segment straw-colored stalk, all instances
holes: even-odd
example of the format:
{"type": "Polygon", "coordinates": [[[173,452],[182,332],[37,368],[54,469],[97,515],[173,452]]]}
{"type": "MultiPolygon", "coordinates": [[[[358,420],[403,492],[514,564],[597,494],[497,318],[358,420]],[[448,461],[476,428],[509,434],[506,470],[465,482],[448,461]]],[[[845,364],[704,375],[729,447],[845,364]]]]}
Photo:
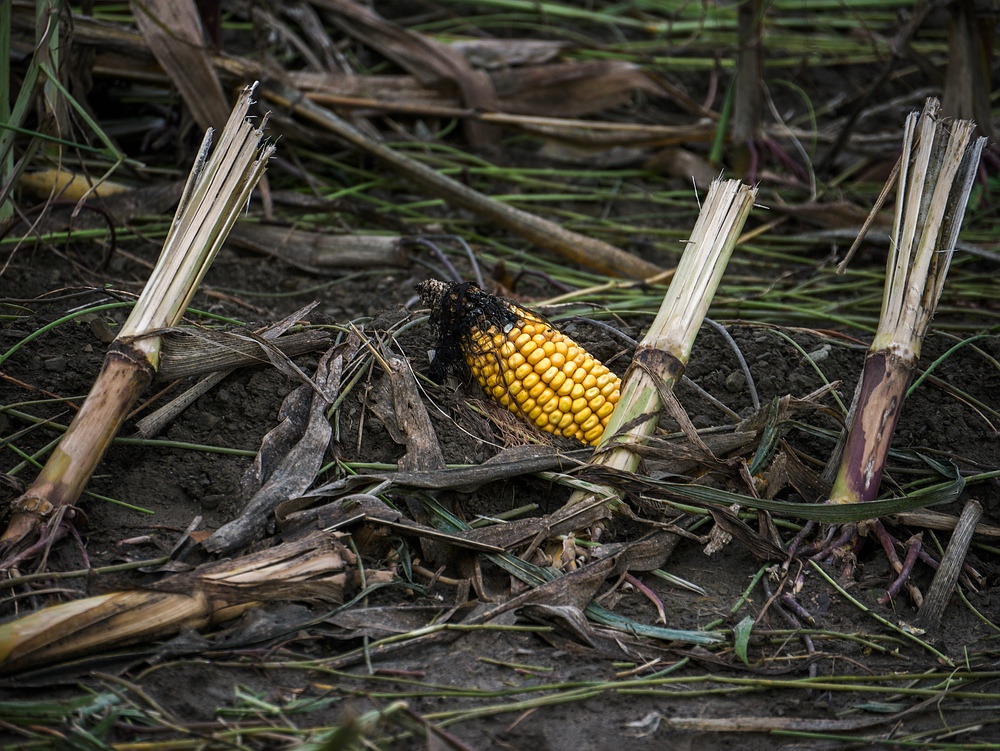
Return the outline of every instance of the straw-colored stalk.
{"type": "Polygon", "coordinates": [[[331,533],[318,532],[303,539],[233,560],[211,564],[197,571],[168,577],[153,590],[120,591],[52,606],[0,625],[0,673],[13,673],[35,666],[171,635],[187,628],[200,628],[234,618],[262,601],[300,599],[342,603],[345,587],[353,583],[355,555],[331,533]]]}
{"type": "MultiPolygon", "coordinates": [[[[686,368],[695,340],[756,197],[756,190],[736,180],[716,181],[712,183],[686,247],[657,315],[646,335],[637,348],[632,364],[624,376],[621,396],[604,431],[592,463],[634,473],[639,463],[639,456],[627,447],[640,443],[653,434],[663,407],[660,389],[671,390],[686,368]]],[[[578,491],[571,496],[569,504],[592,500],[593,493],[578,491]]]]}
{"type": "Polygon", "coordinates": [[[833,503],[853,503],[873,500],[877,494],[884,466],[909,382],[944,285],[985,138],[974,139],[975,124],[966,120],[948,121],[940,118],[938,101],[929,98],[922,113],[912,113],[907,120],[900,162],[895,212],[880,321],[866,360],[848,419],[848,433],[830,497],[833,503]]]}
{"type": "Polygon", "coordinates": [[[102,369],[81,409],[35,481],[23,495],[12,503],[13,516],[0,541],[0,547],[10,547],[38,530],[42,522],[77,501],[102,456],[139,395],[150,382],[159,364],[160,338],[157,331],[176,325],[257,183],[273,150],[273,145],[261,145],[264,123],[257,129],[247,119],[253,87],[245,88],[210,158],[208,154],[212,132],[207,133],[197,161],[191,173],[156,267],[132,312],[107,353],[102,369]]]}

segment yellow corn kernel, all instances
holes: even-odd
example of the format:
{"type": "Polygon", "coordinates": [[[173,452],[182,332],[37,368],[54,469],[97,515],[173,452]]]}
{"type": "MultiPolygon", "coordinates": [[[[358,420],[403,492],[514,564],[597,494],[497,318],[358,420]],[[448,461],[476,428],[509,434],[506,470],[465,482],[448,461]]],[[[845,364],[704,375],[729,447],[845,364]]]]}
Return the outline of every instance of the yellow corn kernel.
{"type": "Polygon", "coordinates": [[[527,355],[527,362],[534,366],[541,361],[546,358],[546,356],[543,348],[539,347],[534,349],[531,353],[527,355]]]}
{"type": "Polygon", "coordinates": [[[534,370],[542,375],[551,368],[551,361],[547,358],[543,358],[534,364],[534,370]]]}
{"type": "Polygon", "coordinates": [[[523,378],[522,383],[525,389],[531,389],[540,382],[540,377],[536,372],[532,371],[523,378]]]}

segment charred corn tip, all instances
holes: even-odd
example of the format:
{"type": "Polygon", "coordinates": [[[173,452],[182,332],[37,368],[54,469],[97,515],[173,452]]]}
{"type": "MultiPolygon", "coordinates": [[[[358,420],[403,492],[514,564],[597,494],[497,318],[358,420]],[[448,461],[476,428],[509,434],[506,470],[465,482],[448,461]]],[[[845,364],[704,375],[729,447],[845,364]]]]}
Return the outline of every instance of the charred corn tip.
{"type": "Polygon", "coordinates": [[[507,300],[490,295],[471,283],[446,283],[430,280],[416,286],[422,300],[431,311],[432,322],[438,327],[439,345],[436,356],[444,367],[463,361],[489,397],[547,432],[574,438],[593,445],[599,440],[620,397],[620,379],[598,360],[539,316],[507,300]]]}

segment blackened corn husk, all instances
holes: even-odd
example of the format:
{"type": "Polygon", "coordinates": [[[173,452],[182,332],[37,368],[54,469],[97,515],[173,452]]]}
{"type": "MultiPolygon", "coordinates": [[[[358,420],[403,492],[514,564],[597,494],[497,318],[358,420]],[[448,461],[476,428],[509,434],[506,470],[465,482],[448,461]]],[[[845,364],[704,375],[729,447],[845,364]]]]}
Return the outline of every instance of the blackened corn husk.
{"type": "Polygon", "coordinates": [[[848,419],[848,431],[830,497],[832,503],[868,502],[876,497],[887,456],[909,382],[944,284],[986,138],[974,138],[975,125],[970,121],[941,119],[937,100],[929,99],[921,113],[912,113],[907,121],[899,167],[896,205],[880,322],[866,360],[848,419]]]}

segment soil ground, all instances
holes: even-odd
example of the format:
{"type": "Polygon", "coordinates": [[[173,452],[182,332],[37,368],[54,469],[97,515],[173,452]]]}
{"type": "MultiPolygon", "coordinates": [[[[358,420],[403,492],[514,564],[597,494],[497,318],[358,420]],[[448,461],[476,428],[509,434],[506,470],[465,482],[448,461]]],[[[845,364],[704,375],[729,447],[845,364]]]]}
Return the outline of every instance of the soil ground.
{"type": "MultiPolygon", "coordinates": [[[[718,682],[600,691],[589,698],[518,710],[515,701],[533,698],[532,686],[619,681],[624,672],[646,677],[684,655],[693,658],[677,678],[802,678],[813,664],[816,676],[915,673],[940,666],[932,655],[888,632],[817,576],[809,574],[798,600],[818,618],[818,628],[876,639],[895,636],[886,655],[845,639],[816,637],[816,654],[808,661],[797,638],[776,635],[755,640],[745,667],[727,651],[721,655],[666,646],[654,664],[642,671],[642,661],[553,634],[495,631],[450,634],[421,646],[350,664],[331,674],[274,667],[273,655],[296,653],[313,660],[359,645],[361,632],[324,627],[284,634],[259,644],[227,649],[262,620],[266,626],[300,622],[307,610],[302,605],[271,607],[264,619],[242,619],[206,641],[189,634],[151,658],[144,653],[8,682],[4,695],[23,699],[73,694],[58,686],[108,672],[137,683],[164,711],[204,730],[222,721],[220,712],[242,706],[238,690],[278,705],[300,697],[333,696],[339,699],[298,719],[314,727],[386,706],[397,691],[407,695],[408,708],[421,717],[480,705],[498,708],[447,729],[472,748],[605,749],[617,743],[633,748],[725,748],[820,747],[800,739],[667,728],[667,718],[777,717],[845,721],[876,711],[863,693],[749,688],[742,691],[718,682]],[[448,690],[462,687],[475,694],[461,698],[448,690]]],[[[117,445],[109,451],[88,489],[152,513],[90,498],[81,503],[86,519],[83,534],[91,568],[164,555],[196,516],[211,531],[235,514],[239,482],[251,458],[160,446],[117,445]]],[[[988,337],[951,355],[934,372],[942,381],[918,388],[905,406],[893,446],[956,462],[967,473],[1000,467],[1000,442],[987,419],[953,390],[993,405],[1000,390],[1000,373],[982,353],[1000,359],[1000,338],[988,337]]],[[[747,361],[762,403],[783,395],[805,396],[823,383],[801,350],[814,355],[827,379],[842,381],[838,391],[848,400],[864,360],[865,347],[844,338],[731,324],[729,329],[747,361]]],[[[645,574],[641,579],[663,599],[669,628],[697,629],[720,618],[726,625],[758,613],[766,602],[758,587],[735,616],[729,612],[761,564],[735,541],[710,558],[696,541],[682,540],[664,568],[706,590],[696,595],[645,574]]],[[[276,421],[282,398],[297,384],[271,367],[238,371],[182,414],[163,436],[165,440],[254,451],[276,421]]],[[[9,405],[51,395],[82,395],[99,370],[104,348],[99,323],[73,319],[24,344],[5,364],[0,400],[9,405]]],[[[254,312],[263,320],[275,320],[313,298],[320,300],[319,314],[341,319],[388,311],[387,321],[411,314],[403,309],[423,271],[416,266],[396,274],[356,281],[327,296],[294,295],[254,312]]],[[[5,348],[83,304],[101,300],[102,293],[75,291],[76,279],[38,258],[22,260],[4,278],[31,301],[32,317],[9,324],[3,332],[5,348]],[[62,289],[45,304],[36,296],[62,289]]],[[[449,463],[479,462],[496,453],[505,435],[466,407],[461,431],[446,410],[477,399],[477,391],[453,380],[435,393],[445,410],[430,409],[449,463]]],[[[692,381],[742,415],[753,409],[735,352],[714,329],[704,327],[687,372],[692,381]]],[[[468,516],[493,515],[530,503],[549,513],[563,504],[568,492],[541,480],[525,478],[451,496],[468,516]]],[[[226,249],[206,281],[209,287],[265,292],[277,277],[285,289],[311,285],[311,278],[270,261],[226,249]]],[[[336,451],[347,461],[396,462],[404,451],[370,413],[358,435],[364,389],[349,395],[336,451]]],[[[959,663],[967,652],[991,663],[997,630],[956,599],[932,644],[959,663]]],[[[870,543],[863,549],[855,577],[840,583],[884,618],[905,624],[916,613],[905,594],[888,607],[875,604],[891,577],[885,556],[870,543]]],[[[978,704],[952,703],[946,717],[928,709],[899,720],[895,732],[911,733],[985,718],[978,704]]],[[[985,587],[967,594],[970,603],[995,624],[1000,618],[996,556],[974,552],[970,561],[986,578],[985,587]]],[[[579,320],[565,327],[620,371],[630,354],[602,328],[579,320]]],[[[454,588],[438,584],[425,596],[399,587],[373,597],[380,605],[440,607],[460,597],[454,588]]],[[[652,602],[628,585],[606,603],[646,624],[657,620],[652,602]]],[[[998,523],[1000,490],[993,480],[970,488],[959,503],[938,509],[956,515],[969,497],[982,502],[987,523],[998,523]]],[[[719,410],[685,383],[677,391],[696,427],[722,423],[719,410]]],[[[432,335],[424,323],[398,337],[398,348],[423,369],[432,335]]],[[[60,582],[71,590],[105,591],[143,583],[142,573],[60,582]]],[[[80,546],[67,539],[50,551],[50,570],[76,570],[86,566],[80,546]]],[[[831,446],[803,429],[786,436],[803,454],[824,458],[831,446]]],[[[35,451],[51,440],[53,433],[38,429],[17,441],[22,451],[35,451]]],[[[936,333],[927,342],[922,363],[930,363],[954,342],[936,333]]],[[[248,312],[201,295],[194,305],[245,318],[248,312]]],[[[47,404],[38,412],[60,423],[69,419],[66,406],[47,404]]],[[[1000,733],[989,723],[971,735],[978,740],[1000,740],[1000,733]]],[[[2,432],[9,436],[26,425],[7,413],[2,432]]],[[[757,628],[788,628],[771,610],[757,628]]],[[[813,414],[805,422],[835,430],[834,419],[813,414]]],[[[918,565],[913,579],[926,588],[931,571],[918,565]]],[[[107,322],[122,321],[122,309],[99,314],[107,322]]],[[[909,538],[909,527],[889,526],[901,540],[909,538]]],[[[299,362],[309,372],[316,359],[306,355],[299,362]]],[[[5,470],[20,460],[6,451],[5,470]]],[[[27,604],[7,601],[7,613],[27,604]]],[[[125,264],[119,274],[142,273],[125,264]]],[[[400,738],[395,748],[419,744],[400,738]]],[[[110,738],[129,741],[124,729],[110,738]]],[[[904,480],[890,468],[889,482],[904,480]]]]}
{"type": "MultiPolygon", "coordinates": [[[[701,588],[693,592],[650,573],[608,577],[598,596],[604,608],[648,627],[658,623],[656,598],[664,604],[666,628],[725,632],[725,646],[709,648],[578,624],[560,602],[533,603],[505,614],[488,628],[430,628],[443,620],[456,625],[515,590],[511,577],[483,557],[454,554],[437,568],[413,536],[388,534],[377,525],[352,527],[367,571],[394,570],[398,578],[340,612],[315,602],[275,601],[220,625],[0,679],[0,746],[14,748],[292,748],[337,724],[356,729],[369,749],[603,749],[954,748],[945,744],[999,744],[1000,557],[993,538],[978,535],[967,560],[981,578],[950,601],[940,628],[915,640],[906,633],[918,610],[906,592],[879,604],[894,574],[880,546],[868,539],[848,577],[838,565],[823,567],[835,586],[807,564],[795,600],[817,620],[808,630],[790,624],[771,597],[782,573],[735,539],[710,556],[704,550],[712,519],[704,516],[677,544],[662,569],[701,588]],[[10,702],[53,702],[53,715],[21,720],[10,702]],[[731,635],[748,617],[755,624],[744,660],[731,635]],[[426,635],[367,650],[381,639],[426,627],[426,635]]],[[[239,369],[184,411],[155,441],[118,441],[102,460],[73,521],[80,536],[63,538],[46,553],[45,570],[63,574],[0,588],[0,620],[85,595],[149,586],[163,577],[163,568],[121,566],[168,556],[196,520],[195,535],[216,530],[240,512],[240,482],[297,380],[269,365],[239,369]]],[[[793,233],[815,228],[784,204],[804,200],[805,184],[766,159],[760,203],[789,210],[794,221],[764,238],[775,247],[734,261],[713,312],[735,341],[704,325],[677,396],[695,428],[727,434],[755,409],[737,352],[745,359],[762,408],[785,396],[801,398],[832,382],[843,404],[850,403],[871,336],[847,325],[861,309],[874,327],[879,293],[864,285],[884,274],[884,248],[865,244],[851,267],[869,275],[829,284],[829,268],[853,237],[819,241],[808,264],[789,259],[793,233]],[[743,292],[773,287],[783,327],[761,312],[771,300],[743,292]],[[810,304],[822,298],[830,307],[805,320],[810,304]]],[[[25,244],[11,257],[0,255],[0,472],[30,482],[34,455],[44,457],[99,372],[110,335],[127,317],[126,294],[140,290],[160,247],[137,232],[103,260],[88,242],[25,244]]],[[[961,257],[963,289],[946,289],[946,307],[923,347],[919,371],[931,370],[903,407],[881,494],[918,481],[939,482],[952,464],[967,477],[1000,470],[1000,383],[996,256],[961,257]],[[986,335],[953,350],[958,340],[980,332],[986,335]]],[[[425,375],[434,337],[419,311],[414,285],[442,270],[427,249],[413,249],[404,267],[320,277],[227,244],[192,303],[191,325],[219,326],[219,316],[256,328],[318,301],[308,321],[333,331],[355,320],[425,375]]],[[[880,81],[849,145],[872,160],[837,186],[846,201],[875,194],[896,157],[903,116],[924,101],[926,55],[883,77],[883,63],[814,65],[803,52],[802,63],[779,68],[792,85],[773,87],[776,111],[845,121],[872,81],[880,81]],[[807,109],[792,88],[807,92],[807,109]]],[[[582,222],[647,260],[672,268],[691,226],[673,216],[671,202],[691,181],[651,174],[622,180],[599,201],[528,204],[541,214],[582,222]]],[[[422,381],[423,401],[448,464],[481,464],[512,444],[547,442],[483,400],[475,385],[453,378],[439,386],[422,381]]],[[[434,203],[412,186],[395,191],[395,175],[371,189],[383,205],[406,204],[412,211],[384,217],[363,201],[321,205],[339,230],[351,223],[415,235],[458,226],[487,254],[495,237],[518,249],[524,266],[549,257],[487,222],[434,203]]],[[[396,464],[407,452],[371,407],[384,373],[378,366],[353,385],[340,407],[326,459],[353,465],[396,464]]],[[[542,476],[524,476],[471,489],[426,492],[469,522],[534,505],[535,516],[559,510],[570,491],[542,476]]],[[[345,189],[372,161],[335,143],[306,144],[298,125],[278,140],[282,163],[269,171],[276,194],[302,188],[301,157],[316,147],[345,189]]],[[[842,411],[830,392],[796,415],[783,439],[789,453],[818,474],[832,453],[842,411]]],[[[652,316],[645,313],[592,321],[574,317],[559,326],[620,374],[652,316]]],[[[174,133],[177,111],[153,106],[163,129],[120,139],[128,155],[185,168],[197,139],[174,133]]],[[[956,517],[971,499],[983,505],[983,525],[1000,526],[1000,479],[970,483],[957,501],[933,509],[956,517]]],[[[689,122],[689,111],[642,98],[614,112],[626,122],[689,122]]],[[[558,168],[524,135],[485,156],[496,164],[558,168]]],[[[888,531],[901,542],[922,531],[923,548],[937,559],[950,534],[911,520],[885,519],[888,531]]],[[[121,81],[98,80],[89,100],[97,117],[121,118],[121,81]]],[[[630,542],[649,529],[649,505],[634,497],[643,522],[615,517],[602,541],[630,542]]],[[[561,292],[541,274],[527,274],[516,291],[526,306],[561,292]]],[[[425,133],[427,122],[400,117],[374,120],[394,139],[425,133]]],[[[714,72],[691,74],[692,103],[724,88],[714,72]]],[[[156,385],[126,422],[120,436],[134,437],[136,420],[165,401],[156,385]]],[[[439,122],[447,150],[466,148],[459,124],[451,131],[439,122]]],[[[918,561],[911,579],[925,593],[934,571],[918,561]]],[[[171,572],[212,557],[196,550],[166,566],[171,572]]],[[[271,44],[271,32],[239,36],[246,48],[271,44]]],[[[294,359],[303,372],[314,373],[319,354],[294,359]]],[[[517,193],[521,185],[496,180],[490,193],[517,193]]],[[[491,178],[460,168],[461,178],[483,187],[491,178]]],[[[885,36],[893,38],[909,10],[886,22],[885,36]]],[[[414,13],[410,4],[385,3],[381,13],[414,13]]],[[[366,50],[360,64],[386,70],[381,58],[366,50]]],[[[978,193],[988,223],[996,194],[978,193]]],[[[309,748],[352,748],[339,736],[309,748]]],[[[281,537],[270,530],[252,549],[265,549],[281,537]]],[[[473,275],[458,253],[452,259],[463,279],[473,275]]],[[[933,31],[943,40],[947,18],[934,16],[933,31]]],[[[30,576],[38,560],[20,565],[11,575],[30,576]]],[[[695,216],[692,194],[678,213],[695,216]]],[[[778,499],[804,500],[786,487],[778,499]]],[[[408,509],[405,491],[392,496],[408,509]]],[[[786,542],[795,529],[778,527],[786,542]]]]}

